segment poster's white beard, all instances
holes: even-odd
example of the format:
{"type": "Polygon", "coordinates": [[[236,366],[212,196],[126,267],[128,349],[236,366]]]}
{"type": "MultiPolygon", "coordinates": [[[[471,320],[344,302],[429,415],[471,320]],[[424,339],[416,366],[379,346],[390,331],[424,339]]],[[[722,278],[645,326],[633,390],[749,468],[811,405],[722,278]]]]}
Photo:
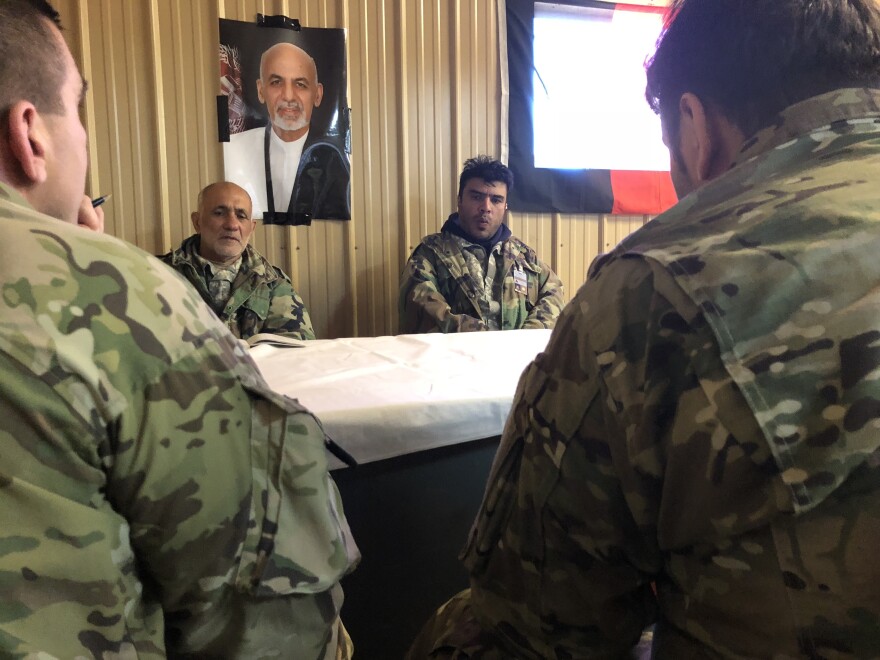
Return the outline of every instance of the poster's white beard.
{"type": "Polygon", "coordinates": [[[294,131],[299,130],[307,126],[308,122],[301,106],[298,104],[287,107],[297,109],[300,113],[297,118],[293,119],[284,118],[281,113],[282,107],[276,107],[276,113],[272,123],[278,128],[285,131],[294,131]]]}

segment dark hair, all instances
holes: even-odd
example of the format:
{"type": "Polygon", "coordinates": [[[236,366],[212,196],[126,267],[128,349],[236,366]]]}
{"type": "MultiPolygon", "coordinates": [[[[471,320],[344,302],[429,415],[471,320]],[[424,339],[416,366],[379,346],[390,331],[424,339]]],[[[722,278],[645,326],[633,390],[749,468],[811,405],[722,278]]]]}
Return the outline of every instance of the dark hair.
{"type": "Polygon", "coordinates": [[[506,184],[509,193],[513,186],[514,179],[512,171],[501,162],[486,155],[479,155],[465,161],[463,169],[460,176],[458,193],[458,197],[461,198],[462,192],[466,184],[470,179],[479,178],[487,182],[501,182],[506,184]]]}
{"type": "Polygon", "coordinates": [[[660,115],[671,137],[677,142],[678,101],[685,92],[694,93],[703,103],[714,107],[748,136],[773,122],[777,114],[794,103],[825,92],[849,86],[876,86],[880,78],[880,9],[873,0],[673,0],[654,54],[646,64],[647,82],[646,97],[651,108],[660,115]]]}
{"type": "Polygon", "coordinates": [[[5,119],[10,107],[15,103],[22,100],[30,101],[41,111],[51,114],[63,114],[64,110],[60,92],[66,78],[64,43],[60,42],[53,30],[51,23],[61,29],[59,13],[45,0],[0,0],[0,119],[5,119]]]}

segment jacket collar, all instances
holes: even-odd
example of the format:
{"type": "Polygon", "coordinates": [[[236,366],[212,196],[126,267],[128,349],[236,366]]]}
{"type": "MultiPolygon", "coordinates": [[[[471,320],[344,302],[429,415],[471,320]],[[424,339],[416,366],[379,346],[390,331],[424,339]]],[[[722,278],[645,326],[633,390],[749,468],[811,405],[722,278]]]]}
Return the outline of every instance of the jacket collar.
{"type": "Polygon", "coordinates": [[[794,104],[781,112],[772,124],[760,130],[745,141],[732,167],[745,162],[765,152],[788,143],[805,135],[816,133],[818,142],[822,140],[822,129],[829,128],[832,124],[857,120],[873,123],[873,119],[880,118],[880,89],[864,88],[844,88],[816,96],[794,104]]]}
{"type": "Polygon", "coordinates": [[[476,239],[468,235],[462,227],[459,219],[459,215],[457,212],[450,215],[442,227],[441,231],[453,234],[473,244],[481,246],[488,252],[497,244],[506,241],[511,237],[512,233],[508,226],[503,222],[493,236],[486,239],[476,239]]]}
{"type": "MultiPolygon", "coordinates": [[[[248,244],[242,254],[242,263],[239,271],[240,275],[246,273],[253,273],[269,281],[276,279],[277,275],[269,262],[254,249],[252,245],[248,244]]],[[[194,234],[183,241],[180,247],[172,253],[171,262],[175,268],[183,264],[189,264],[195,267],[196,261],[190,255],[197,254],[200,243],[200,238],[199,234],[194,234]]]]}

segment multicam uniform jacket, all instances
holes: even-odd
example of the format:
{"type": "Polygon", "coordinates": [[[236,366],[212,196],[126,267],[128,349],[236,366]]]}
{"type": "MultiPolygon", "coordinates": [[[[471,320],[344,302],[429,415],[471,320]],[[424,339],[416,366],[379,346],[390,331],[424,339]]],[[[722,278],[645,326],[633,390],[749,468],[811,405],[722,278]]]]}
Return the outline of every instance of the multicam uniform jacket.
{"type": "Polygon", "coordinates": [[[640,229],[592,266],[589,279],[562,314],[546,350],[524,372],[464,558],[471,575],[471,592],[450,603],[426,632],[428,647],[465,649],[472,658],[621,658],[647,625],[656,621],[655,658],[877,658],[880,648],[880,354],[880,90],[847,89],[797,103],[745,144],[734,168],[640,229]]]}
{"type": "Polygon", "coordinates": [[[407,261],[401,280],[399,299],[399,333],[480,331],[491,329],[552,328],[564,304],[563,285],[554,272],[538,258],[534,250],[507,232],[507,238],[494,246],[488,256],[484,248],[448,231],[446,226],[455,220],[457,214],[452,214],[441,232],[426,236],[407,261]],[[492,314],[492,302],[500,305],[499,313],[492,314]],[[491,276],[499,270],[503,275],[496,277],[491,276]]]}
{"type": "Polygon", "coordinates": [[[16,192],[0,184],[0,387],[0,654],[4,658],[163,658],[167,656],[336,658],[341,594],[338,582],[358,557],[326,461],[322,427],[309,412],[268,389],[246,352],[190,287],[156,260],[128,244],[36,213],[16,192]]]}
{"type": "Polygon", "coordinates": [[[246,339],[258,333],[282,334],[299,339],[315,339],[310,317],[303,301],[294,289],[288,276],[281,269],[274,267],[249,244],[242,254],[243,261],[237,277],[233,283],[231,296],[221,310],[214,307],[202,272],[193,255],[198,251],[199,236],[195,235],[186,239],[178,249],[162,256],[162,260],[179,272],[193,285],[202,297],[214,310],[237,338],[246,339]]]}

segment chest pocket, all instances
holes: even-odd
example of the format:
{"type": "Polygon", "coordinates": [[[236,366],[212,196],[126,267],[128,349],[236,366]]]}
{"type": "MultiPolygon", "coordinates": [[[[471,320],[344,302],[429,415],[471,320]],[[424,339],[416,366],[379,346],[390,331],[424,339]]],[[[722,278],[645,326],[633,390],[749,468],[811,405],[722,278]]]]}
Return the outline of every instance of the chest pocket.
{"type": "Polygon", "coordinates": [[[270,290],[267,284],[262,283],[253,288],[246,286],[235,290],[224,311],[224,316],[233,333],[245,339],[261,331],[263,325],[268,317],[271,299],[270,290]]]}
{"type": "Polygon", "coordinates": [[[524,301],[527,312],[531,310],[537,303],[539,294],[539,287],[540,271],[532,264],[520,262],[512,266],[507,278],[513,297],[520,300],[524,301]]]}

